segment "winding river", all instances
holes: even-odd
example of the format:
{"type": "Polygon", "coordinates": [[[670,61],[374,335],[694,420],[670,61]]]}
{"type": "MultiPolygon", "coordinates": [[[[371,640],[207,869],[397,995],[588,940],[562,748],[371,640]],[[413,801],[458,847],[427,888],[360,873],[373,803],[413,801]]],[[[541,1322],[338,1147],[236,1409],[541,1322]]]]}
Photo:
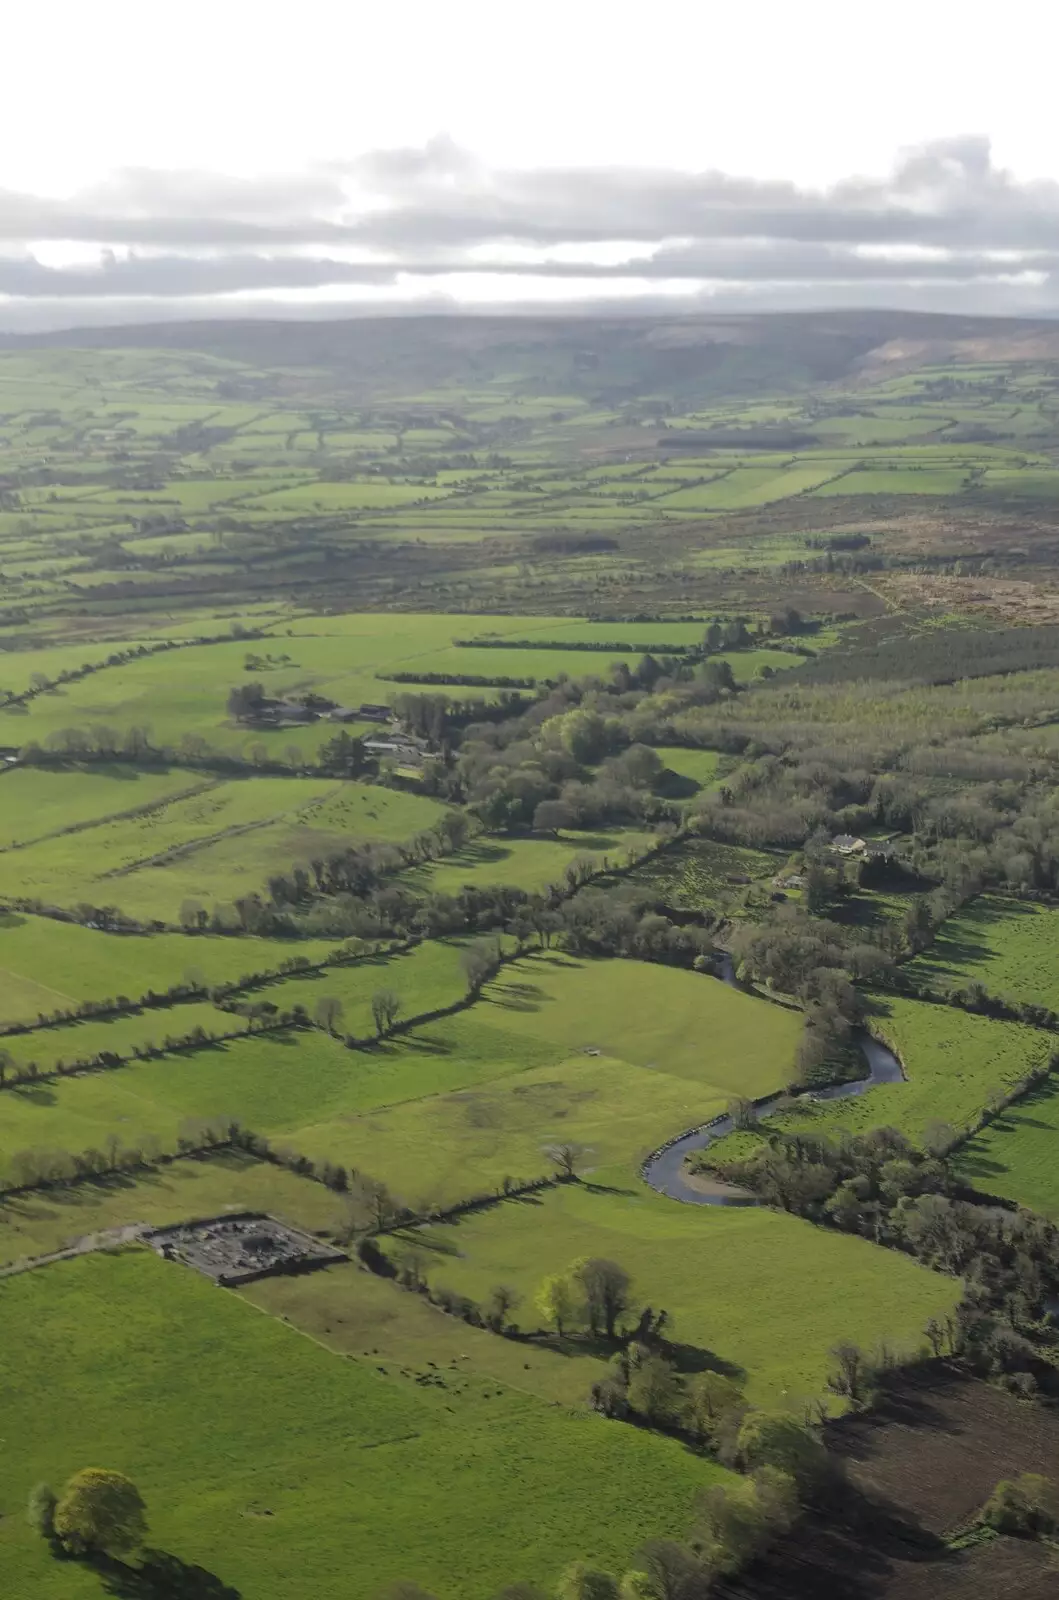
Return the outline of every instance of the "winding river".
{"type": "MultiPolygon", "coordinates": [[[[708,1123],[687,1132],[648,1158],[641,1172],[645,1181],[658,1192],[678,1201],[700,1205],[744,1206],[757,1204],[756,1199],[747,1192],[706,1176],[689,1176],[685,1169],[685,1158],[693,1152],[704,1149],[733,1131],[731,1116],[723,1115],[708,1123]]],[[[864,1078],[814,1091],[815,1099],[835,1100],[857,1096],[878,1085],[903,1081],[904,1075],[900,1062],[889,1048],[864,1029],[859,1029],[858,1042],[867,1063],[868,1073],[864,1078]]],[[[737,987],[731,957],[724,955],[720,976],[724,982],[737,987]]],[[[767,1115],[769,1106],[781,1097],[777,1094],[757,1103],[759,1116],[767,1115]]]]}

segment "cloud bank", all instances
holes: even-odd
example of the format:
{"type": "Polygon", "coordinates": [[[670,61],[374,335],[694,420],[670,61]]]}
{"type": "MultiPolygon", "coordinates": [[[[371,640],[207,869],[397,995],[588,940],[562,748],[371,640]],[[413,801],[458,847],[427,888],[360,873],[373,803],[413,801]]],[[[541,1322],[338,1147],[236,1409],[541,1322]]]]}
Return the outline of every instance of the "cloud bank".
{"type": "Polygon", "coordinates": [[[1059,183],[1020,181],[994,164],[988,139],[968,135],[905,152],[885,178],[848,178],[827,188],[668,169],[562,167],[510,170],[493,167],[441,136],[418,148],[380,150],[296,172],[249,179],[208,172],[125,169],[65,199],[0,190],[0,327],[10,330],[207,315],[338,315],[363,310],[594,304],[749,310],[865,306],[989,313],[1059,314],[1059,183]]]}

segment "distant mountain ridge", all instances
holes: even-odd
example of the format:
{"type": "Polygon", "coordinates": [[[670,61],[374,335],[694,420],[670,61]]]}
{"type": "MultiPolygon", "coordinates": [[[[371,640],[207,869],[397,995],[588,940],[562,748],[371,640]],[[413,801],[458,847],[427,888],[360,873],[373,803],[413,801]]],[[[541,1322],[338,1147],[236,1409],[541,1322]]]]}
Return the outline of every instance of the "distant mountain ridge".
{"type": "Polygon", "coordinates": [[[396,396],[439,385],[487,383],[515,375],[527,394],[573,394],[618,402],[660,395],[701,399],[801,390],[815,384],[856,380],[863,374],[878,378],[881,369],[909,370],[926,365],[1014,361],[1059,361],[1059,320],[969,316],[897,311],[837,311],[710,315],[519,315],[455,314],[357,317],[340,320],[252,320],[172,322],[2,336],[0,347],[9,351],[50,348],[165,348],[195,351],[259,366],[328,368],[340,372],[345,383],[396,396]]]}

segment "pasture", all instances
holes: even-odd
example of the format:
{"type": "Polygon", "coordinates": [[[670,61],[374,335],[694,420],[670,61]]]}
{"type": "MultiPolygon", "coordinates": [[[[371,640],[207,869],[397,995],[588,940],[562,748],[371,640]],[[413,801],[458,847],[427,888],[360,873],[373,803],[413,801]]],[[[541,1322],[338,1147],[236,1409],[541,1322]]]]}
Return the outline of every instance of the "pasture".
{"type": "MultiPolygon", "coordinates": [[[[112,1135],[125,1147],[152,1142],[171,1152],[184,1125],[223,1124],[233,1120],[313,1156],[364,1165],[388,1181],[393,1177],[382,1158],[404,1162],[400,1175],[411,1180],[417,1175],[418,1149],[373,1149],[371,1120],[384,1108],[430,1096],[444,1096],[496,1078],[558,1062],[563,1052],[461,1015],[368,1050],[354,1051],[323,1033],[259,1033],[158,1060],[4,1091],[4,1116],[0,1132],[0,1169],[7,1169],[17,1151],[42,1148],[72,1151],[104,1147],[112,1135]]],[[[160,1035],[162,1020],[179,1015],[179,1011],[152,1014],[160,1035]]],[[[529,1175],[548,1165],[538,1154],[529,1175]]]]}
{"type": "Polygon", "coordinates": [[[566,872],[576,863],[591,864],[593,871],[603,871],[644,853],[653,843],[651,835],[629,829],[609,829],[605,832],[562,831],[555,838],[499,837],[478,837],[452,855],[406,870],[401,880],[416,892],[455,895],[466,885],[509,885],[533,893],[563,882],[566,872]]]}
{"type": "MultiPolygon", "coordinates": [[[[632,1166],[666,1139],[719,1113],[734,1093],[765,1094],[788,1081],[798,1030],[792,1014],[697,974],[638,962],[583,962],[548,953],[507,964],[472,1008],[357,1051],[322,1032],[255,1034],[150,1061],[6,1091],[0,1162],[7,1169],[20,1150],[102,1148],[112,1136],[128,1147],[152,1142],[169,1151],[188,1120],[223,1123],[234,1120],[312,1157],[372,1172],[409,1203],[451,1201],[498,1186],[505,1177],[534,1178],[551,1170],[548,1148],[571,1141],[584,1146],[587,1167],[632,1166]]],[[[431,996],[447,1004],[460,997],[459,944],[427,943],[409,954],[333,968],[316,977],[285,979],[262,992],[284,1007],[325,994],[344,1000],[339,1029],[369,1032],[370,997],[378,986],[405,992],[409,1014],[431,996]]],[[[13,1038],[12,1055],[43,1061],[45,1051],[69,1061],[94,1049],[163,1038],[201,1020],[215,1032],[241,1026],[239,1020],[205,1006],[185,1005],[106,1023],[83,1023],[13,1038]]]]}
{"type": "Polygon", "coordinates": [[[1053,1219],[1059,1219],[1059,1163],[1055,1160],[1059,1135],[1059,1087],[1053,1077],[1011,1106],[958,1150],[953,1160],[956,1173],[964,1181],[989,1193],[1005,1197],[1053,1219]]]}
{"type": "Polygon", "coordinates": [[[658,785],[659,790],[675,798],[689,798],[704,789],[712,788],[718,780],[722,759],[718,751],[686,748],[674,746],[656,746],[656,753],[664,764],[664,771],[658,785]]]}
{"type": "MultiPolygon", "coordinates": [[[[833,1136],[846,1132],[859,1133],[876,1126],[894,1126],[918,1144],[930,1122],[946,1123],[959,1132],[989,1102],[991,1095],[1009,1090],[1050,1057],[1052,1046],[1050,1035],[1022,1024],[982,1018],[950,1007],[896,997],[875,997],[869,1021],[870,1029],[892,1047],[908,1075],[905,1082],[877,1086],[856,1097],[831,1101],[802,1100],[793,1110],[769,1119],[767,1126],[833,1136]]],[[[754,1135],[735,1134],[715,1146],[717,1160],[723,1163],[727,1152],[745,1154],[754,1135]]]]}
{"type": "Polygon", "coordinates": [[[334,1229],[340,1217],[340,1198],[325,1187],[274,1164],[262,1162],[243,1153],[224,1149],[202,1157],[182,1157],[136,1174],[115,1175],[63,1188],[8,1195],[0,1199],[0,1266],[69,1247],[75,1240],[109,1229],[142,1222],[156,1226],[238,1210],[262,1210],[309,1231],[334,1229]]]}
{"type": "Polygon", "coordinates": [[[633,961],[595,961],[548,953],[509,964],[485,991],[484,1000],[525,1036],[553,1042],[568,1054],[596,1050],[663,1074],[681,1077],[728,1094],[761,1095],[786,1083],[799,1033],[798,1019],[787,1010],[742,994],[711,977],[675,968],[633,961]]]}
{"type": "MultiPolygon", "coordinates": [[[[632,1277],[635,1306],[664,1307],[672,1319],[673,1338],[701,1355],[692,1365],[712,1365],[738,1377],[755,1403],[796,1409],[824,1392],[831,1346],[845,1338],[873,1350],[885,1338],[895,1350],[917,1351],[926,1319],[947,1314],[960,1294],[958,1285],[898,1255],[785,1215],[757,1208],[688,1207],[674,1204],[635,1181],[601,1175],[598,1181],[567,1185],[440,1224],[411,1229],[389,1238],[386,1249],[395,1260],[414,1250],[430,1281],[484,1301],[496,1283],[511,1283],[523,1297],[515,1320],[530,1330],[542,1324],[533,1296],[544,1278],[580,1258],[599,1256],[619,1262],[632,1277]]],[[[586,1389],[596,1376],[590,1364],[585,1376],[586,1389]]]]}
{"type": "Polygon", "coordinates": [[[166,803],[213,786],[210,777],[176,769],[162,772],[146,771],[115,763],[111,766],[95,765],[60,771],[18,767],[0,774],[0,851],[5,852],[55,834],[82,830],[112,818],[164,807],[166,803]]]}
{"type": "Polygon", "coordinates": [[[944,991],[979,982],[992,996],[1059,1009],[1059,910],[1028,902],[983,895],[947,918],[929,949],[912,960],[907,969],[910,976],[944,991]]]}
{"type": "Polygon", "coordinates": [[[285,941],[262,938],[156,933],[148,935],[110,934],[75,924],[13,911],[0,911],[0,1024],[34,1020],[40,1011],[48,1014],[87,1000],[98,1000],[124,994],[135,1001],[150,988],[160,991],[193,978],[213,983],[232,982],[256,972],[273,970],[294,954],[315,963],[342,949],[339,941],[315,940],[285,941]]]}
{"type": "MultiPolygon", "coordinates": [[[[0,893],[32,897],[49,905],[114,904],[133,917],[177,924],[183,901],[195,901],[209,909],[253,890],[263,891],[267,876],[342,850],[355,841],[406,839],[436,823],[445,809],[427,797],[367,784],[323,778],[261,777],[188,784],[186,775],[183,792],[139,815],[102,819],[73,833],[56,833],[20,850],[0,853],[0,893]]],[[[50,772],[47,777],[58,786],[64,775],[50,772]]]]}
{"type": "Polygon", "coordinates": [[[105,1463],[134,1477],[148,1503],[152,1545],[260,1600],[276,1600],[308,1589],[322,1600],[367,1600],[412,1569],[441,1597],[487,1599],[514,1576],[550,1586],[565,1563],[584,1554],[622,1570],[645,1537],[682,1530],[695,1489],[723,1477],[721,1469],[691,1456],[676,1443],[475,1378],[430,1390],[382,1364],[346,1360],[188,1270],[136,1250],[66,1263],[0,1283],[9,1348],[3,1383],[6,1428],[22,1443],[0,1466],[0,1565],[19,1574],[19,1600],[84,1600],[98,1592],[98,1578],[84,1565],[56,1563],[19,1511],[31,1486],[42,1479],[58,1483],[87,1463],[105,1463]],[[572,1504],[568,1486],[574,1474],[589,1480],[572,1504]]]}
{"type": "Polygon", "coordinates": [[[446,1315],[424,1298],[352,1264],[304,1276],[266,1280],[240,1290],[241,1295],[271,1315],[282,1318],[336,1352],[411,1371],[425,1380],[441,1368],[444,1375],[493,1382],[563,1407],[584,1408],[588,1385],[607,1374],[606,1360],[587,1353],[576,1360],[545,1343],[531,1344],[509,1340],[446,1315]]]}

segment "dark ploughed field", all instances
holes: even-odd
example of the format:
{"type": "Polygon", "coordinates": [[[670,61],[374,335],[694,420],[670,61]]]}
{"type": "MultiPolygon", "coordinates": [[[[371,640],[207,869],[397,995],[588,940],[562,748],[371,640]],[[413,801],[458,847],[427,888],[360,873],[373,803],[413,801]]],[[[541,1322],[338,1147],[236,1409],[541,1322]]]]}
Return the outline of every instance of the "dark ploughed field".
{"type": "Polygon", "coordinates": [[[1059,1563],[1043,1545],[1004,1537],[953,1554],[942,1540],[970,1520],[1000,1479],[1026,1471],[1053,1475],[1059,1463],[1059,1414],[1013,1400],[998,1390],[935,1365],[928,1370],[894,1381],[888,1399],[873,1416],[844,1419],[828,1428],[828,1444],[846,1463],[854,1493],[841,1511],[807,1521],[737,1584],[721,1587],[719,1593],[748,1600],[921,1600],[1053,1600],[1059,1593],[1059,1563]]]}

